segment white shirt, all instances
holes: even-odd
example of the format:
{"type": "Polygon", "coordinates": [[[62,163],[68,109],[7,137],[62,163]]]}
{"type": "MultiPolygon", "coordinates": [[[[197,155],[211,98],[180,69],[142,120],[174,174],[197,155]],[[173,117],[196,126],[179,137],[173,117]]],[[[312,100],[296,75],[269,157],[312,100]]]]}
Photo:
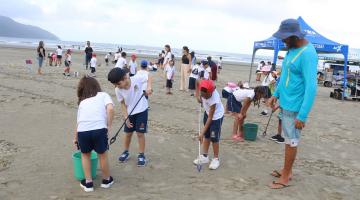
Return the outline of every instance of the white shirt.
{"type": "Polygon", "coordinates": [[[96,57],[92,57],[90,61],[90,67],[92,67],[96,68],[96,64],[97,60],[96,57]]]}
{"type": "Polygon", "coordinates": [[[142,89],[145,90],[147,89],[147,83],[149,75],[149,72],[146,70],[140,69],[142,70],[139,70],[136,74],[136,76],[142,76],[146,77],[146,80],[143,81],[143,85],[142,89]]]}
{"type": "Polygon", "coordinates": [[[58,48],[56,51],[57,55],[62,55],[62,51],[64,50],[58,48]]]}
{"type": "Polygon", "coordinates": [[[199,65],[195,64],[197,65],[193,65],[191,71],[190,77],[197,79],[199,78],[199,65]]]}
{"type": "Polygon", "coordinates": [[[167,52],[165,53],[164,62],[163,61],[164,65],[167,61],[167,64],[163,67],[170,66],[170,64],[169,63],[171,59],[171,52],[167,52]]]}
{"type": "Polygon", "coordinates": [[[70,62],[71,62],[71,54],[65,54],[67,55],[66,60],[70,62]]]}
{"type": "Polygon", "coordinates": [[[235,98],[238,102],[242,102],[243,101],[247,98],[253,99],[255,95],[255,93],[253,89],[238,89],[233,92],[233,94],[235,97],[235,98]]]}
{"type": "Polygon", "coordinates": [[[218,66],[222,66],[222,60],[219,60],[218,62],[218,66]]]}
{"type": "Polygon", "coordinates": [[[229,93],[232,93],[237,90],[241,88],[239,87],[233,87],[225,86],[223,89],[229,93]]]}
{"type": "MultiPolygon", "coordinates": [[[[115,89],[115,93],[117,97],[117,100],[120,102],[124,100],[126,105],[128,114],[130,114],[131,111],[134,107],[137,102],[141,97],[143,93],[143,83],[147,80],[145,76],[132,76],[134,77],[130,77],[131,83],[131,85],[129,89],[121,89],[117,87],[115,89]]],[[[148,102],[144,96],[140,101],[136,108],[134,110],[132,114],[133,115],[143,112],[148,109],[148,102]]]]}
{"type": "Polygon", "coordinates": [[[271,74],[270,72],[263,80],[262,82],[262,86],[269,86],[270,84],[274,79],[272,75],[271,74]]]}
{"type": "Polygon", "coordinates": [[[100,129],[105,128],[107,128],[107,117],[106,106],[109,104],[113,104],[113,102],[111,98],[107,93],[103,92],[98,92],[96,96],[85,99],[80,102],[77,114],[77,131],[80,132],[100,129]]]}
{"type": "Polygon", "coordinates": [[[122,57],[120,57],[120,59],[119,57],[115,66],[116,67],[120,68],[124,68],[124,67],[127,63],[126,59],[122,57]]]}
{"type": "Polygon", "coordinates": [[[205,80],[209,80],[209,77],[211,72],[211,68],[209,67],[206,68],[206,69],[201,65],[199,68],[199,74],[200,76],[201,72],[204,72],[204,76],[203,79],[205,80]]]}
{"type": "Polygon", "coordinates": [[[118,60],[121,56],[121,54],[119,53],[115,53],[114,58],[114,60],[118,60]]]}
{"type": "Polygon", "coordinates": [[[216,104],[215,112],[214,113],[212,121],[213,120],[217,120],[223,117],[224,115],[224,108],[220,98],[219,92],[218,94],[217,90],[214,90],[211,97],[208,99],[206,99],[202,97],[201,96],[203,104],[205,110],[207,114],[208,115],[209,115],[210,107],[215,104],[216,104]]]}
{"type": "Polygon", "coordinates": [[[105,59],[108,59],[110,56],[110,54],[106,54],[105,57],[105,59]]]}
{"type": "Polygon", "coordinates": [[[173,78],[175,71],[175,66],[166,66],[165,68],[167,79],[169,80],[173,79],[173,78]]]}
{"type": "Polygon", "coordinates": [[[263,66],[261,63],[259,63],[256,70],[259,71],[261,71],[263,66]]]}
{"type": "Polygon", "coordinates": [[[130,70],[130,74],[135,74],[136,72],[137,64],[136,60],[135,62],[131,60],[130,59],[129,66],[130,70]]]}

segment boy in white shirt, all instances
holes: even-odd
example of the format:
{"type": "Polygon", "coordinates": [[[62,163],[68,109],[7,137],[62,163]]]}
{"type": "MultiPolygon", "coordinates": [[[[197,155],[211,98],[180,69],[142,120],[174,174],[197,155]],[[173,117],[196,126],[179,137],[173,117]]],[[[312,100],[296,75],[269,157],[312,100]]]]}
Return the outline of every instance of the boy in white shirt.
{"type": "Polygon", "coordinates": [[[134,54],[131,55],[131,61],[130,59],[129,65],[130,77],[135,75],[137,71],[137,68],[136,55],[134,54]]]}
{"type": "Polygon", "coordinates": [[[145,133],[147,132],[148,112],[148,102],[142,95],[146,96],[151,95],[152,91],[151,77],[147,79],[147,87],[146,91],[143,91],[143,85],[146,80],[146,76],[137,76],[129,77],[128,73],[126,69],[117,68],[113,68],[108,75],[108,79],[115,87],[115,93],[119,102],[121,103],[122,112],[124,119],[129,118],[126,122],[124,129],[124,131],[126,134],[124,142],[124,147],[125,149],[119,158],[119,162],[125,162],[130,158],[129,149],[133,133],[136,132],[138,137],[139,149],[138,160],[137,165],[140,167],[146,166],[147,161],[144,153],[145,149],[145,133]],[[135,108],[135,104],[139,101],[138,105],[135,108]],[[132,110],[134,111],[129,115],[132,110]]]}
{"type": "Polygon", "coordinates": [[[109,61],[110,57],[111,59],[112,53],[110,52],[105,55],[105,61],[107,67],[109,63],[109,61]]]}
{"type": "Polygon", "coordinates": [[[90,61],[90,64],[91,74],[94,78],[95,77],[96,67],[96,61],[97,63],[96,54],[94,53],[92,53],[92,57],[90,61]]]}
{"type": "Polygon", "coordinates": [[[172,60],[170,60],[169,63],[170,64],[165,67],[166,79],[167,77],[166,83],[167,93],[165,94],[170,95],[173,93],[171,91],[172,85],[174,78],[175,70],[174,61],[172,60]]]}
{"type": "Polygon", "coordinates": [[[96,69],[96,62],[97,64],[96,54],[94,53],[92,53],[92,57],[90,61],[90,64],[91,74],[94,78],[96,75],[95,76],[96,69]]]}
{"type": "Polygon", "coordinates": [[[127,68],[126,53],[127,52],[121,52],[121,57],[118,59],[116,64],[115,67],[123,69],[121,68],[127,68]]]}
{"type": "Polygon", "coordinates": [[[207,60],[203,60],[201,63],[199,70],[199,75],[201,80],[211,80],[211,75],[212,77],[211,71],[211,67],[210,69],[209,64],[207,60]]]}
{"type": "Polygon", "coordinates": [[[214,157],[209,165],[209,169],[215,170],[220,166],[219,153],[219,144],[221,132],[221,128],[223,120],[224,114],[224,108],[221,101],[219,93],[215,89],[215,83],[211,80],[201,80],[199,87],[201,94],[197,97],[200,104],[201,102],[205,110],[204,114],[204,118],[203,120],[204,126],[201,131],[199,135],[199,139],[202,143],[203,147],[203,154],[198,158],[194,160],[194,165],[209,163],[208,152],[211,142],[213,149],[214,153],[214,157]]]}

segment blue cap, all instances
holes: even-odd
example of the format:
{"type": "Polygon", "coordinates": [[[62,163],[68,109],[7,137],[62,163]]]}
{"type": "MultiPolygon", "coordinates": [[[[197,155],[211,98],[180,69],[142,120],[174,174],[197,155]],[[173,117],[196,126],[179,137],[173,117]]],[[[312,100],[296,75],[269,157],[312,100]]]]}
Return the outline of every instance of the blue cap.
{"type": "Polygon", "coordinates": [[[208,63],[208,61],[206,60],[202,60],[201,63],[203,65],[207,65],[208,63]]]}
{"type": "Polygon", "coordinates": [[[283,21],[282,21],[280,26],[277,32],[273,34],[274,37],[279,39],[283,40],[291,36],[296,36],[301,39],[303,39],[306,34],[305,32],[301,30],[299,22],[295,19],[287,19],[283,21]]]}
{"type": "Polygon", "coordinates": [[[148,64],[147,60],[142,60],[141,63],[141,67],[144,68],[148,66],[148,64]]]}

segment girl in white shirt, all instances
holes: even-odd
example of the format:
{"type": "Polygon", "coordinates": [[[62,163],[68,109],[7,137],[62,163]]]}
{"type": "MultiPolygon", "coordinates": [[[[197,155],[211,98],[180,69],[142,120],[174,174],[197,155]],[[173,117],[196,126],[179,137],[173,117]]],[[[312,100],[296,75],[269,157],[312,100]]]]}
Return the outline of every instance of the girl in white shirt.
{"type": "Polygon", "coordinates": [[[79,106],[77,116],[77,125],[75,133],[74,142],[80,148],[82,160],[82,164],[85,176],[85,180],[81,180],[80,186],[87,192],[93,191],[93,183],[91,173],[91,160],[90,162],[91,151],[95,151],[98,155],[102,172],[103,178],[101,186],[103,188],[109,188],[114,183],[113,179],[110,175],[109,169],[107,152],[109,147],[108,142],[108,132],[110,132],[114,113],[113,112],[113,103],[110,96],[106,93],[101,91],[100,85],[96,79],[88,76],[84,76],[79,83],[77,91],[78,102],[79,106]]]}
{"type": "Polygon", "coordinates": [[[60,45],[59,44],[57,51],[56,49],[57,58],[55,66],[61,66],[62,60],[62,49],[60,45]]]}

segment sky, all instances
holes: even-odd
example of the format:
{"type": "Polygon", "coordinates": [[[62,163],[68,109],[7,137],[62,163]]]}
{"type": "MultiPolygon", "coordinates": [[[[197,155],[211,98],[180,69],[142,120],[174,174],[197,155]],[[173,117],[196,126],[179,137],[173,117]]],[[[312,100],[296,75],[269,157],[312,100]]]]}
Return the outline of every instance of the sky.
{"type": "Polygon", "coordinates": [[[34,0],[0,0],[0,15],[8,16],[21,23],[38,26],[53,33],[65,41],[87,41],[132,45],[154,46],[159,47],[168,44],[176,48],[180,48],[185,45],[191,49],[251,54],[254,41],[266,39],[272,35],[278,28],[282,20],[302,16],[307,23],[318,32],[328,38],[337,42],[350,45],[351,48],[360,48],[360,28],[358,11],[360,3],[354,0],[304,0],[300,1],[288,0],[186,0],[180,1],[162,0],[34,0]]]}

